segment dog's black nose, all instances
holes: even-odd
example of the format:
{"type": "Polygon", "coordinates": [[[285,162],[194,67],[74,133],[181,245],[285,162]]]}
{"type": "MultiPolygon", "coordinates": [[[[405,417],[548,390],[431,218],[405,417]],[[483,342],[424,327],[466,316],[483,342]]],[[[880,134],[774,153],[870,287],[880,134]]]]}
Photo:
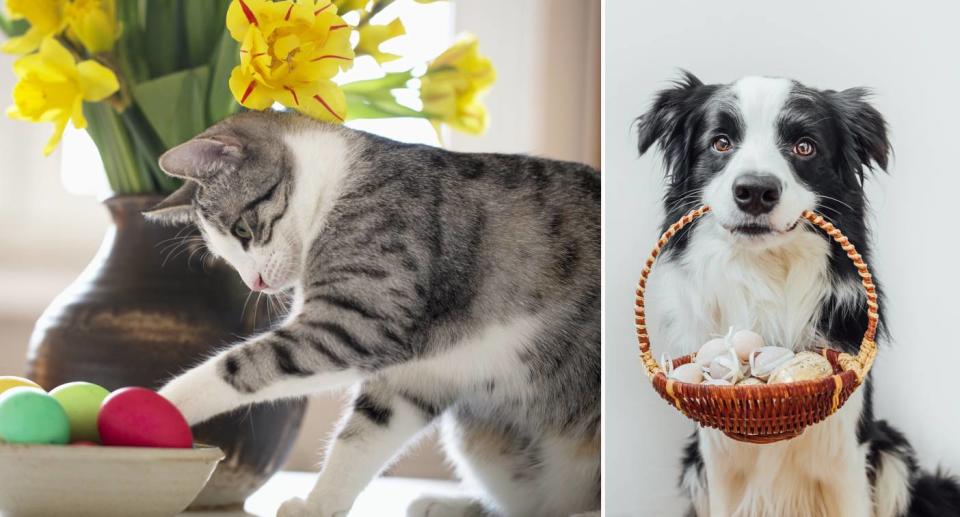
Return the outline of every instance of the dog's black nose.
{"type": "Polygon", "coordinates": [[[737,206],[743,211],[754,216],[768,213],[773,210],[780,198],[782,189],[780,180],[773,176],[769,175],[743,174],[735,180],[733,186],[733,193],[737,206]]]}

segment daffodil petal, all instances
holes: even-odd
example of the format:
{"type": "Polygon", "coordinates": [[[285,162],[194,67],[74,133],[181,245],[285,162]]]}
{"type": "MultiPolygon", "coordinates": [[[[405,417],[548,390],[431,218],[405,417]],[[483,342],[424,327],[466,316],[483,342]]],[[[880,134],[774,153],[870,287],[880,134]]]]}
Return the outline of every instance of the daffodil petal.
{"type": "Polygon", "coordinates": [[[232,72],[229,80],[228,85],[237,102],[250,109],[261,110],[267,109],[273,104],[274,100],[270,93],[271,89],[256,80],[253,76],[244,73],[240,67],[235,67],[232,72]]]}
{"type": "Polygon", "coordinates": [[[65,2],[64,0],[6,0],[6,7],[12,19],[25,19],[29,21],[31,26],[38,27],[46,31],[53,31],[58,28],[62,20],[62,13],[65,2]]]}
{"type": "Polygon", "coordinates": [[[300,38],[295,34],[290,34],[284,36],[278,37],[273,44],[274,55],[282,60],[287,58],[293,51],[298,49],[301,43],[300,38]]]}
{"type": "Polygon", "coordinates": [[[486,130],[488,123],[488,114],[486,108],[480,100],[483,94],[495,81],[496,73],[490,60],[480,54],[476,38],[468,37],[458,41],[429,64],[426,74],[421,77],[421,99],[423,103],[422,112],[435,122],[442,122],[460,131],[473,134],[479,134],[486,130]]]}
{"type": "Polygon", "coordinates": [[[316,119],[338,123],[342,123],[346,117],[346,98],[344,93],[333,81],[323,80],[306,87],[297,89],[300,97],[298,106],[288,106],[316,119]]]}
{"type": "Polygon", "coordinates": [[[111,49],[116,38],[116,24],[109,16],[107,12],[97,9],[86,13],[82,18],[76,19],[71,23],[71,27],[84,47],[91,53],[100,53],[111,49]]]}
{"type": "Polygon", "coordinates": [[[239,42],[243,41],[247,31],[252,27],[256,27],[260,22],[257,17],[257,13],[263,6],[265,0],[233,0],[228,8],[226,19],[226,25],[232,37],[239,42]]]}
{"type": "Polygon", "coordinates": [[[69,119],[69,114],[65,114],[54,122],[55,126],[53,135],[51,137],[48,141],[43,151],[45,156],[49,156],[54,150],[61,140],[65,129],[69,119]]]}
{"type": "Polygon", "coordinates": [[[379,49],[381,44],[391,39],[405,34],[405,29],[401,20],[398,18],[386,25],[365,25],[359,29],[360,37],[357,47],[358,53],[370,55],[379,63],[385,63],[399,58],[399,56],[382,52],[379,49]]]}
{"type": "Polygon", "coordinates": [[[78,81],[81,94],[84,100],[94,102],[99,101],[111,95],[119,90],[119,82],[114,72],[110,69],[93,60],[87,60],[77,64],[78,76],[78,81]]]}
{"type": "Polygon", "coordinates": [[[83,100],[79,98],[75,101],[71,117],[74,127],[78,129],[83,129],[87,127],[87,122],[83,113],[83,100]]]}
{"type": "Polygon", "coordinates": [[[240,63],[242,67],[258,66],[261,64],[268,67],[270,62],[269,47],[262,33],[257,29],[250,29],[246,34],[243,40],[240,50],[241,58],[240,63]]]}
{"type": "Polygon", "coordinates": [[[39,46],[45,34],[35,28],[31,28],[21,36],[12,38],[5,42],[0,48],[3,52],[11,54],[26,54],[35,51],[39,46]]]}
{"type": "Polygon", "coordinates": [[[284,21],[290,22],[307,23],[311,23],[317,10],[327,9],[331,2],[321,2],[327,5],[319,5],[312,2],[299,2],[290,5],[284,14],[284,21]]]}
{"type": "Polygon", "coordinates": [[[6,113],[8,117],[12,119],[26,121],[30,121],[30,119],[24,116],[20,111],[16,105],[12,105],[7,108],[6,113]]]}
{"type": "Polygon", "coordinates": [[[75,59],[65,47],[58,41],[54,38],[45,38],[41,44],[39,53],[43,60],[51,66],[65,72],[65,75],[70,75],[71,72],[75,70],[75,59]]]}

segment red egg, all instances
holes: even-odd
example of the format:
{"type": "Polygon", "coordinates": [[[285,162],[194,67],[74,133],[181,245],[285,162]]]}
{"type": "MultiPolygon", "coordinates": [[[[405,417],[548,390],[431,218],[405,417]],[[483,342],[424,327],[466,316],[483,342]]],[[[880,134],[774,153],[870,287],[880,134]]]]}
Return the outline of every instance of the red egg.
{"type": "Polygon", "coordinates": [[[153,391],[144,388],[128,387],[115,391],[104,400],[98,418],[98,429],[103,445],[114,446],[171,448],[191,448],[193,441],[192,433],[185,419],[176,407],[164,398],[153,391]]]}

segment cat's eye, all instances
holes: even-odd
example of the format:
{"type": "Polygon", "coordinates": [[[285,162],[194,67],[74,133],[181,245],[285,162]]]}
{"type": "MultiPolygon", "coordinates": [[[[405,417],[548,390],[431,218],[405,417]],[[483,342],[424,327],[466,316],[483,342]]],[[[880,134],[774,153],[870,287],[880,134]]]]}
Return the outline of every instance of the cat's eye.
{"type": "Polygon", "coordinates": [[[252,238],[252,232],[250,228],[245,221],[241,220],[235,224],[233,228],[233,232],[235,236],[242,240],[248,240],[252,238]]]}
{"type": "Polygon", "coordinates": [[[724,135],[720,135],[713,139],[712,145],[713,149],[719,152],[724,153],[729,152],[732,148],[732,144],[728,136],[724,135]]]}
{"type": "Polygon", "coordinates": [[[812,140],[808,138],[801,138],[795,145],[793,149],[794,154],[804,157],[808,157],[813,155],[816,151],[816,147],[812,140]]]}

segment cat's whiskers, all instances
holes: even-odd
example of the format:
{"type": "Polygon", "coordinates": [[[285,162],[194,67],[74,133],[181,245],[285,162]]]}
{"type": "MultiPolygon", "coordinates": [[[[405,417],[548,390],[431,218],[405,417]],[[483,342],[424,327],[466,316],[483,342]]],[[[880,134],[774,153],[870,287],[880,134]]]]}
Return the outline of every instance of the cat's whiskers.
{"type": "MultiPolygon", "coordinates": [[[[253,293],[253,291],[249,291],[245,299],[245,301],[242,308],[241,315],[241,321],[245,321],[246,312],[248,304],[253,293]]],[[[256,310],[256,308],[253,309],[256,310]]]]}

